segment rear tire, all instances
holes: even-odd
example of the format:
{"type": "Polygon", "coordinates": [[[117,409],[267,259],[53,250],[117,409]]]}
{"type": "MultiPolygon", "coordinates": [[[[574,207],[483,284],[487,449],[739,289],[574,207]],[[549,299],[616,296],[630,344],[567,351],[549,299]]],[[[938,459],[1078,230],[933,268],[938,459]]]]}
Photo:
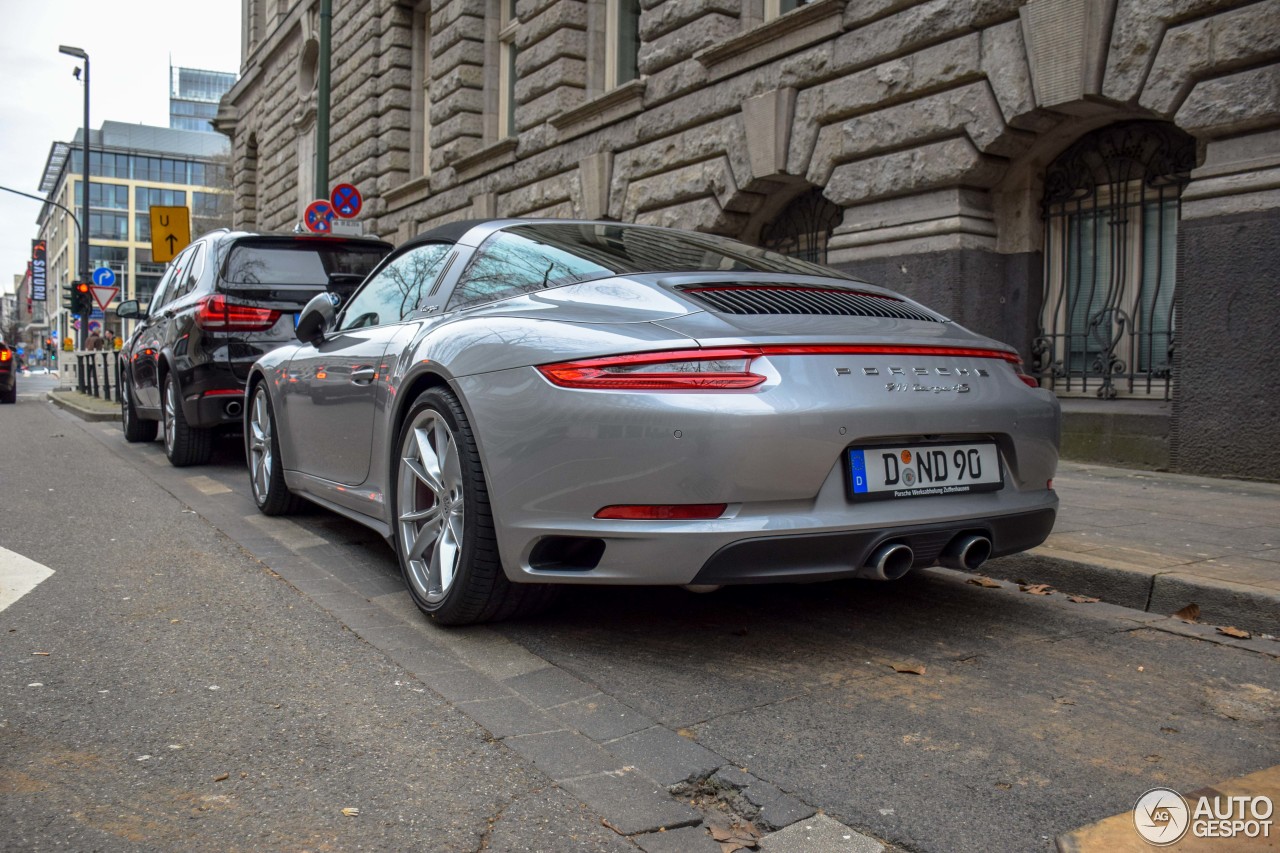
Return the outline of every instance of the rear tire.
{"type": "Polygon", "coordinates": [[[212,430],[190,427],[182,408],[180,391],[175,376],[171,373],[165,379],[162,404],[165,432],[164,442],[167,457],[174,467],[183,467],[205,464],[209,460],[212,450],[212,430]]]}
{"type": "Polygon", "coordinates": [[[265,515],[276,516],[294,513],[300,509],[301,499],[289,490],[284,479],[273,408],[265,385],[259,384],[254,389],[245,423],[245,442],[251,490],[258,509],[265,515]]]}
{"type": "Polygon", "coordinates": [[[470,425],[457,398],[446,388],[432,388],[420,395],[411,407],[398,436],[392,478],[393,537],[404,580],[418,609],[440,624],[459,625],[501,620],[537,612],[552,604],[557,590],[550,585],[510,583],[502,568],[483,469],[470,425]]]}
{"type": "Polygon", "coordinates": [[[17,393],[17,388],[16,377],[12,388],[0,392],[0,404],[12,404],[16,403],[17,393]]]}
{"type": "Polygon", "coordinates": [[[157,437],[159,422],[140,419],[135,406],[131,385],[128,380],[122,378],[120,385],[122,416],[122,427],[125,439],[130,443],[151,442],[157,437]]]}

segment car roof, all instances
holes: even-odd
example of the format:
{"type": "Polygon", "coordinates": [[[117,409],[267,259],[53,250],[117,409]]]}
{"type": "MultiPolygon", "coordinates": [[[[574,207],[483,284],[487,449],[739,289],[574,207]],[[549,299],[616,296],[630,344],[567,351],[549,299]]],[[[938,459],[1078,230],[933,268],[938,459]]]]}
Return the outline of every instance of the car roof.
{"type": "Polygon", "coordinates": [[[391,247],[391,243],[372,236],[363,235],[358,236],[306,233],[260,231],[234,231],[230,229],[218,229],[202,235],[196,239],[216,238],[221,241],[231,241],[243,239],[264,239],[294,242],[323,241],[358,243],[391,247]]]}
{"type": "Polygon", "coordinates": [[[400,245],[400,249],[432,242],[461,243],[475,247],[494,232],[513,226],[546,224],[569,225],[605,225],[614,227],[676,231],[681,230],[610,220],[597,220],[544,217],[494,217],[488,218],[458,220],[434,227],[411,238],[400,245]]]}

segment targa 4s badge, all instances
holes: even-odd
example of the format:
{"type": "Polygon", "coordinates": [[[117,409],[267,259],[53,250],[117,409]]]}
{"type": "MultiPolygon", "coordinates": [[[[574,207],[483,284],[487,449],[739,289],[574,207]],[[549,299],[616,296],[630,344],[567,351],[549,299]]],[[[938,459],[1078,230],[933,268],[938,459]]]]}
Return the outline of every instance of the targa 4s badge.
{"type": "MultiPolygon", "coordinates": [[[[909,377],[989,377],[989,372],[983,368],[913,367],[889,366],[882,375],[880,368],[872,367],[861,367],[862,375],[872,377],[887,376],[891,378],[898,377],[905,379],[909,377]]],[[[895,380],[885,383],[885,390],[891,392],[924,392],[936,394],[947,393],[968,393],[971,389],[967,382],[959,382],[951,384],[935,385],[895,380]]],[[[852,369],[841,367],[836,369],[836,374],[840,376],[852,375],[852,369]]]]}

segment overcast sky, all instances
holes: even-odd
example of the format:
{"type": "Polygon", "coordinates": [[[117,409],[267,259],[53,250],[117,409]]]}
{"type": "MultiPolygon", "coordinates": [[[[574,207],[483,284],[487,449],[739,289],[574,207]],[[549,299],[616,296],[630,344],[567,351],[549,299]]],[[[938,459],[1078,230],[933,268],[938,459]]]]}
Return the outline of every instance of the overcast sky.
{"type": "MultiPolygon", "coordinates": [[[[0,0],[0,186],[38,195],[44,167],[53,141],[71,142],[83,121],[83,89],[72,73],[80,60],[58,53],[59,45],[76,46],[88,52],[91,64],[90,125],[96,131],[106,120],[168,127],[169,65],[239,72],[241,0],[0,0]]],[[[13,291],[13,275],[25,273],[41,203],[0,190],[0,293],[13,291]]]]}

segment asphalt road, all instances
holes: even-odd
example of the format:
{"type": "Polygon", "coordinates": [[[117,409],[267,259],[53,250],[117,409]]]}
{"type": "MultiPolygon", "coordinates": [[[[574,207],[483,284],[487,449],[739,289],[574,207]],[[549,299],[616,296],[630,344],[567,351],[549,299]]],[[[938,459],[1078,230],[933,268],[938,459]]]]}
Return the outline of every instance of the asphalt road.
{"type": "Polygon", "coordinates": [[[335,620],[149,478],[132,454],[120,457],[89,432],[96,428],[57,412],[36,396],[0,410],[0,546],[53,569],[55,574],[0,614],[0,841],[2,850],[480,850],[619,850],[628,847],[578,803],[470,720],[335,620]]]}
{"type": "MultiPolygon", "coordinates": [[[[668,589],[576,589],[539,620],[449,632],[427,623],[406,603],[390,548],[365,529],[318,509],[291,520],[258,518],[247,495],[242,453],[236,441],[222,443],[209,467],[179,471],[167,466],[159,444],[126,446],[116,424],[84,424],[30,396],[0,411],[0,545],[56,570],[53,576],[0,615],[0,792],[0,847],[7,849],[636,849],[560,785],[556,754],[537,754],[520,725],[466,692],[485,679],[522,692],[518,707],[571,720],[580,700],[653,725],[628,759],[657,779],[664,756],[657,735],[675,732],[718,762],[739,768],[851,827],[908,851],[1050,850],[1055,835],[1131,808],[1141,793],[1158,784],[1188,791],[1280,762],[1280,674],[1275,657],[1147,613],[973,585],[961,574],[930,570],[893,585],[864,582],[732,589],[701,596],[668,589]],[[413,665],[431,655],[461,663],[413,665]]],[[[618,754],[637,728],[602,734],[589,719],[577,729],[618,754]]]]}

